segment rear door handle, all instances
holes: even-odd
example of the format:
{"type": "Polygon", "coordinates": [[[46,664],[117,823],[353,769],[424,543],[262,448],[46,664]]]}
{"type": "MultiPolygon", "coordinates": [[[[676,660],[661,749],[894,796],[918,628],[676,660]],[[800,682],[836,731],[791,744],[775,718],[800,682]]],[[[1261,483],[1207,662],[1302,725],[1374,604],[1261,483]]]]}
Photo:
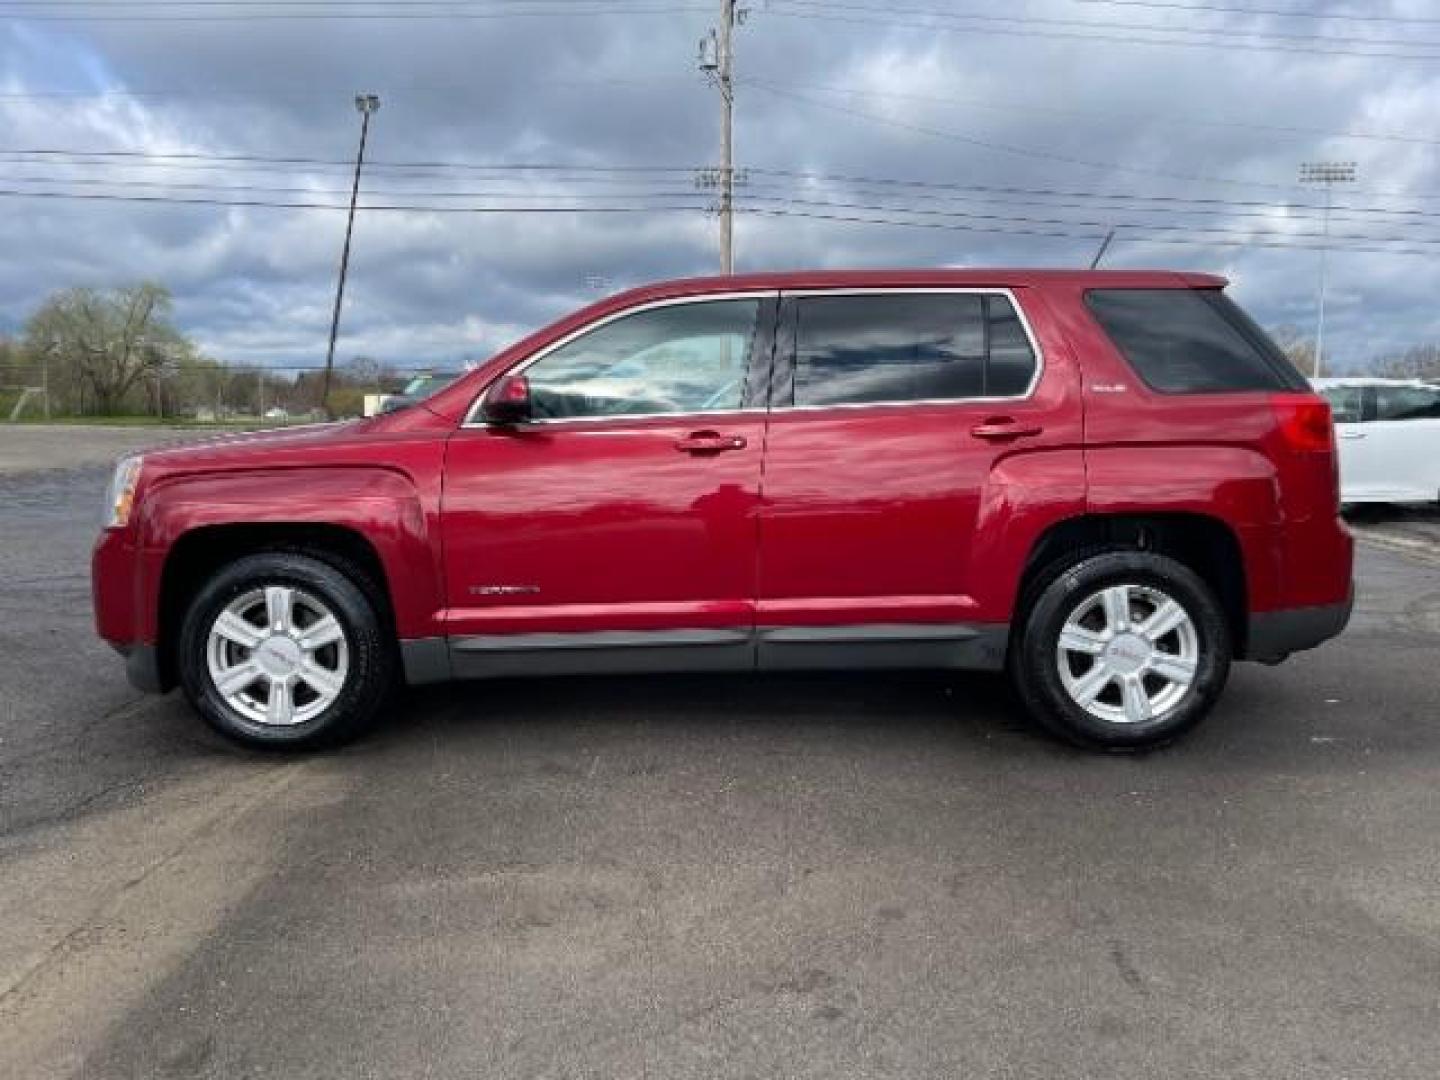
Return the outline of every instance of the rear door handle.
{"type": "Polygon", "coordinates": [[[723,434],[715,431],[706,430],[691,433],[677,440],[674,445],[678,451],[694,454],[717,454],[727,451],[744,449],[748,443],[744,436],[723,434]]]}
{"type": "Polygon", "coordinates": [[[1037,424],[1019,421],[1010,417],[989,417],[971,429],[972,436],[982,439],[993,440],[1002,440],[1023,437],[1036,436],[1042,433],[1043,428],[1037,424]]]}
{"type": "Polygon", "coordinates": [[[1341,431],[1339,434],[1339,438],[1344,439],[1363,439],[1367,437],[1365,433],[1352,431],[1341,431]]]}

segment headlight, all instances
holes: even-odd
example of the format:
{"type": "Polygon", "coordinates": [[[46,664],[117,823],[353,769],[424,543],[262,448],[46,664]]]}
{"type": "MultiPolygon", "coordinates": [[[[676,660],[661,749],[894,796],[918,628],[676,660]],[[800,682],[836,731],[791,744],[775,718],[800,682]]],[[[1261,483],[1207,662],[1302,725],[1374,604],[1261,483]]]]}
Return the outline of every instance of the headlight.
{"type": "Polygon", "coordinates": [[[107,491],[104,512],[104,529],[123,528],[128,524],[133,507],[135,494],[143,463],[143,456],[135,455],[122,458],[117,462],[113,476],[107,491]]]}

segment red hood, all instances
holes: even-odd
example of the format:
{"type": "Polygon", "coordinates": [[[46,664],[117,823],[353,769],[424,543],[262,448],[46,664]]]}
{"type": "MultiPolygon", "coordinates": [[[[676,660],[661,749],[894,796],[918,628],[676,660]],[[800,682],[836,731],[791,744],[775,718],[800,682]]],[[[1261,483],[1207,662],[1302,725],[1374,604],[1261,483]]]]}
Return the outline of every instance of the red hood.
{"type": "Polygon", "coordinates": [[[258,463],[282,465],[322,456],[330,463],[370,463],[374,456],[366,450],[379,442],[428,437],[449,429],[454,424],[418,406],[395,413],[370,418],[220,435],[200,440],[172,443],[144,452],[147,473],[176,472],[252,465],[258,463]]]}

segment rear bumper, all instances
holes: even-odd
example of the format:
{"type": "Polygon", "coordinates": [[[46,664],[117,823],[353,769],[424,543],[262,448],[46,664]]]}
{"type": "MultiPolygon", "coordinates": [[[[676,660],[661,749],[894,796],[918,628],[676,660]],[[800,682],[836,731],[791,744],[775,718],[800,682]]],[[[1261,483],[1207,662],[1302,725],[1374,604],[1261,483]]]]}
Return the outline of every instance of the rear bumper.
{"type": "Polygon", "coordinates": [[[1304,607],[1252,614],[1249,621],[1247,646],[1245,659],[1272,663],[1282,660],[1292,653],[1313,648],[1340,634],[1349,622],[1353,606],[1354,594],[1353,585],[1346,600],[1337,604],[1304,607]]]}

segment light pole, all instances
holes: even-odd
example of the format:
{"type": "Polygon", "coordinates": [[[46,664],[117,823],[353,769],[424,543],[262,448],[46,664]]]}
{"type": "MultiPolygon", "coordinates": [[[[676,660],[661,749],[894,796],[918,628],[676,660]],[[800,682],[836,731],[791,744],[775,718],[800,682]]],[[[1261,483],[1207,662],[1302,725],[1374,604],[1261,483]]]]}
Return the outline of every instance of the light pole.
{"type": "Polygon", "coordinates": [[[1302,184],[1323,186],[1325,194],[1323,217],[1317,302],[1317,320],[1315,340],[1314,375],[1317,379],[1322,374],[1325,318],[1330,210],[1332,205],[1333,187],[1336,183],[1353,183],[1357,177],[1357,166],[1355,162],[1307,162],[1300,166],[1299,180],[1302,184]]]}
{"type": "Polygon", "coordinates": [[[328,401],[337,335],[348,266],[356,207],[371,115],[380,109],[380,98],[373,94],[359,94],[354,99],[355,107],[362,117],[361,133],[355,168],[344,242],[343,246],[325,366],[322,380],[321,409],[329,416],[328,401]]]}

